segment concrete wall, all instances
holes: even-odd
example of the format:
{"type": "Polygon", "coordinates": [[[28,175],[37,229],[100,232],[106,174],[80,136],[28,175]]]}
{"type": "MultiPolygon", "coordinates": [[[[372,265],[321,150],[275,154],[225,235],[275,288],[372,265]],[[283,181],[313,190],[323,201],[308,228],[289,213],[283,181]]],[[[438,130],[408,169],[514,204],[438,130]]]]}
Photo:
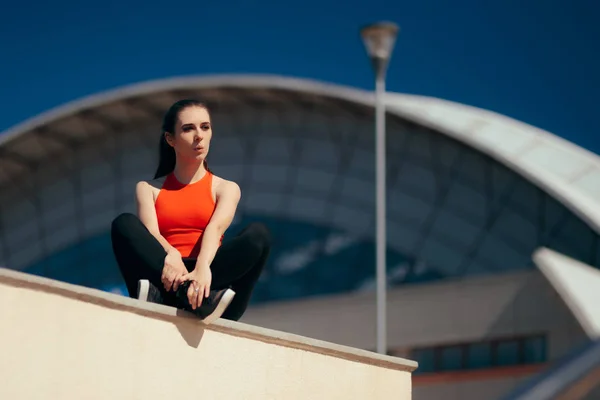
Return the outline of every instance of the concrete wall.
{"type": "MultiPolygon", "coordinates": [[[[548,355],[551,361],[563,355],[587,339],[585,334],[559,296],[538,271],[523,272],[465,279],[449,282],[417,285],[388,291],[388,343],[390,349],[409,349],[415,347],[477,341],[482,339],[520,335],[547,333],[548,355]]],[[[350,346],[367,349],[375,349],[375,293],[357,293],[351,295],[312,299],[299,302],[282,303],[252,308],[243,319],[248,323],[350,346]]],[[[511,376],[482,379],[477,377],[477,382],[445,383],[427,383],[426,387],[415,384],[415,400],[438,400],[443,392],[444,399],[481,400],[484,392],[486,400],[492,400],[511,390],[531,373],[523,373],[522,376],[511,376]]]]}
{"type": "Polygon", "coordinates": [[[168,307],[140,302],[132,299],[0,269],[0,318],[2,325],[0,332],[0,374],[4,383],[0,386],[0,399],[165,399],[169,398],[238,399],[411,399],[411,372],[416,365],[410,361],[376,354],[223,320],[207,327],[190,314],[168,307]]]}

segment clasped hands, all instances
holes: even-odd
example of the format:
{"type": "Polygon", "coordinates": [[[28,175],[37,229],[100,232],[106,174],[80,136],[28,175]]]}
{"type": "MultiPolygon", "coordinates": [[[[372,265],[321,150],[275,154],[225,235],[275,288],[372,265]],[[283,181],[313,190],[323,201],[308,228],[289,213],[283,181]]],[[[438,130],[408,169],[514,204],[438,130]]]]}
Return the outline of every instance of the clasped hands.
{"type": "Polygon", "coordinates": [[[212,276],[209,266],[197,266],[192,272],[188,272],[186,267],[179,252],[175,251],[170,251],[165,258],[162,273],[161,280],[166,291],[176,291],[183,282],[191,281],[186,295],[193,310],[201,306],[203,298],[209,296],[212,276]]]}

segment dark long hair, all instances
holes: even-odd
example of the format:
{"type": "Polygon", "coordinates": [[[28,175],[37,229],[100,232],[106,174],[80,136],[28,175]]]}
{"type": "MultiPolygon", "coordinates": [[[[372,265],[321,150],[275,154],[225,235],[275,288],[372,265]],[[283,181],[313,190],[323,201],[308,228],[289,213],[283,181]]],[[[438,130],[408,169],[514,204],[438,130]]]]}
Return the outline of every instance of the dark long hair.
{"type": "MultiPolygon", "coordinates": [[[[162,129],[159,146],[159,160],[157,169],[155,173],[154,179],[170,174],[174,170],[176,163],[176,154],[174,148],[168,144],[165,137],[165,133],[175,134],[175,125],[180,113],[185,109],[192,106],[200,107],[206,109],[208,112],[208,107],[203,103],[197,100],[191,99],[184,99],[176,102],[170,107],[164,116],[162,125],[162,129]]],[[[210,172],[205,158],[203,163],[206,170],[210,172]]]]}

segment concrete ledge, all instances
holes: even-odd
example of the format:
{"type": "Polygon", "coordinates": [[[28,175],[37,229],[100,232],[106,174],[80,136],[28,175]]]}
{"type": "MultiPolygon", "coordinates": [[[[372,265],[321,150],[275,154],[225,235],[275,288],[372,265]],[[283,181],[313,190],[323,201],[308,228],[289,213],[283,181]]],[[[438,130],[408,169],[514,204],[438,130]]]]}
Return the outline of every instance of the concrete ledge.
{"type": "Polygon", "coordinates": [[[414,361],[385,355],[278,331],[227,320],[219,320],[210,325],[206,325],[190,313],[170,307],[140,301],[119,295],[53,280],[11,270],[0,268],[0,284],[58,295],[111,309],[129,312],[146,317],[172,322],[176,322],[184,319],[197,324],[198,330],[195,335],[181,331],[182,335],[190,345],[197,347],[199,340],[193,338],[200,332],[205,330],[218,332],[229,335],[293,349],[296,349],[378,367],[411,373],[416,369],[418,364],[414,361]]]}

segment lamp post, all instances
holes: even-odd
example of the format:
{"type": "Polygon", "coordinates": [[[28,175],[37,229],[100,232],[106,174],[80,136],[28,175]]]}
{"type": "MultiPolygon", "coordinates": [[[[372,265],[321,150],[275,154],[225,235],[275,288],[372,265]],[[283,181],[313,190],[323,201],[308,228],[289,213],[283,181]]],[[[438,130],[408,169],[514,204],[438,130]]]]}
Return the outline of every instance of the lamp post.
{"type": "Polygon", "coordinates": [[[386,72],[396,39],[399,28],[396,24],[389,22],[381,22],[363,27],[360,33],[374,69],[376,91],[375,95],[376,111],[376,203],[376,268],[377,318],[377,353],[387,354],[386,296],[386,168],[385,114],[384,100],[386,72]]]}

